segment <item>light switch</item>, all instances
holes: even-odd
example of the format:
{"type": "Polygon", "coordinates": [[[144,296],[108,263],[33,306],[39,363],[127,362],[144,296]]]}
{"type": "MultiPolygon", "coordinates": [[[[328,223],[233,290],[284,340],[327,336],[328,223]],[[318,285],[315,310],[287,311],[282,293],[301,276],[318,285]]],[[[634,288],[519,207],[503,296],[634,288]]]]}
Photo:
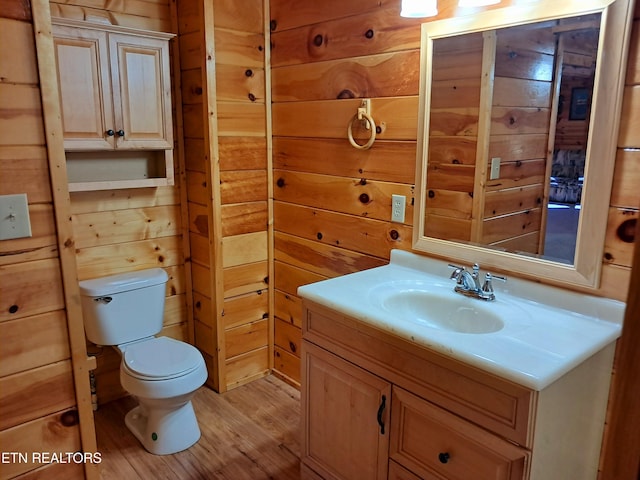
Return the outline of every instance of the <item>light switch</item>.
{"type": "Polygon", "coordinates": [[[29,214],[27,196],[26,194],[16,194],[12,195],[0,195],[0,240],[30,237],[32,236],[29,214]]]}
{"type": "Polygon", "coordinates": [[[491,161],[490,180],[498,179],[500,176],[500,168],[501,158],[499,157],[495,157],[491,159],[491,161]]]}

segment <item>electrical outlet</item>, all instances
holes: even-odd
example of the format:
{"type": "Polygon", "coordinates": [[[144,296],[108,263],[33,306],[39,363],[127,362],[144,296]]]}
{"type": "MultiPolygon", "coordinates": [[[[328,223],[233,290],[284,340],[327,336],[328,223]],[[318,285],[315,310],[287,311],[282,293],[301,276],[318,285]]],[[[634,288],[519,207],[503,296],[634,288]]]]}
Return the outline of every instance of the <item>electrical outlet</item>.
{"type": "Polygon", "coordinates": [[[393,222],[404,223],[405,219],[406,196],[393,194],[392,197],[392,210],[391,221],[393,222]]]}
{"type": "Polygon", "coordinates": [[[491,159],[490,181],[491,180],[498,179],[500,176],[500,168],[501,158],[499,157],[495,157],[491,159]]]}
{"type": "Polygon", "coordinates": [[[31,237],[32,235],[28,207],[27,194],[16,194],[14,195],[0,195],[0,240],[5,240],[18,238],[31,237]]]}

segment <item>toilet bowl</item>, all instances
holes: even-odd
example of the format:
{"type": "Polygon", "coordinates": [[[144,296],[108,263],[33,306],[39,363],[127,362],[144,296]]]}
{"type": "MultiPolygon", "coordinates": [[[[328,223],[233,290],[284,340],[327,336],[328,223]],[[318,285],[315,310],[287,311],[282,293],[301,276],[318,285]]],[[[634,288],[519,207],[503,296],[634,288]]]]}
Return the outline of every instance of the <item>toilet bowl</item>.
{"type": "Polygon", "coordinates": [[[85,329],[88,339],[97,345],[113,345],[121,355],[120,380],[123,388],[137,399],[139,405],[125,415],[125,425],[149,452],[160,455],[170,454],[185,450],[197,442],[200,437],[200,431],[191,400],[197,389],[203,385],[207,377],[207,369],[201,353],[192,345],[164,336],[154,336],[161,330],[164,310],[165,285],[168,278],[163,269],[152,269],[80,282],[85,329]]]}

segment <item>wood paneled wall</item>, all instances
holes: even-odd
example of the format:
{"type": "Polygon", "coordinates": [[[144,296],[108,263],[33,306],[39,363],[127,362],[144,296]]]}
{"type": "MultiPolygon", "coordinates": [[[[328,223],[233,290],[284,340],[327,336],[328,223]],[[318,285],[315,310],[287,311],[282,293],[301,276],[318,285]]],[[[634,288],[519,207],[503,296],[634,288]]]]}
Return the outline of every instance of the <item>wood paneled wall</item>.
{"type": "MultiPolygon", "coordinates": [[[[33,237],[0,241],[0,391],[0,449],[4,452],[73,452],[81,449],[81,444],[62,281],[44,130],[31,10],[29,2],[5,1],[0,6],[0,67],[0,195],[27,193],[33,237]]],[[[30,453],[28,463],[13,462],[0,464],[0,477],[6,480],[38,468],[37,475],[53,479],[84,478],[82,464],[53,464],[45,466],[31,462],[30,453]]]]}
{"type": "Polygon", "coordinates": [[[198,0],[181,0],[178,5],[185,143],[188,186],[189,231],[193,263],[195,334],[195,344],[204,352],[210,375],[208,384],[220,392],[267,374],[271,366],[272,324],[269,314],[269,220],[270,216],[269,191],[270,162],[268,148],[268,112],[265,66],[266,47],[264,25],[263,0],[241,2],[218,0],[211,3],[198,0]]]}
{"type": "Polygon", "coordinates": [[[487,181],[484,195],[481,200],[483,208],[478,216],[483,218],[479,243],[492,245],[518,251],[541,253],[540,238],[546,218],[542,202],[551,156],[547,156],[551,114],[556,45],[556,39],[549,24],[540,22],[536,28],[515,27],[498,31],[496,35],[494,82],[491,111],[491,122],[486,171],[490,173],[492,158],[498,158],[500,162],[500,172],[499,179],[487,181]]]}
{"type": "Polygon", "coordinates": [[[435,42],[432,63],[434,72],[429,135],[429,168],[427,176],[427,189],[425,226],[431,237],[471,241],[473,233],[474,188],[477,168],[476,163],[477,143],[482,86],[484,41],[482,34],[477,33],[458,37],[439,39],[435,42]]]}
{"type": "MultiPolygon", "coordinates": [[[[405,224],[391,223],[391,194],[405,194],[412,205],[417,127],[420,23],[424,21],[399,18],[400,1],[379,2],[372,0],[344,1],[328,0],[318,5],[307,2],[302,9],[294,0],[271,0],[272,79],[273,105],[275,267],[275,369],[294,383],[299,381],[300,303],[295,291],[299,285],[387,263],[391,248],[411,250],[412,208],[408,209],[405,224]],[[356,111],[360,98],[372,98],[372,117],[385,128],[369,151],[359,151],[352,148],[346,138],[347,124],[356,111]]],[[[637,218],[640,165],[636,151],[620,148],[616,162],[617,170],[605,251],[593,255],[604,255],[602,285],[596,294],[622,300],[626,298],[635,223],[625,221],[637,218]]],[[[629,84],[625,95],[620,146],[640,147],[640,109],[636,101],[638,86],[629,84]]],[[[439,0],[439,19],[455,16],[457,1],[439,0]]],[[[638,57],[638,21],[634,25],[632,58],[638,57]]],[[[507,6],[512,2],[504,1],[497,8],[507,6]]]]}

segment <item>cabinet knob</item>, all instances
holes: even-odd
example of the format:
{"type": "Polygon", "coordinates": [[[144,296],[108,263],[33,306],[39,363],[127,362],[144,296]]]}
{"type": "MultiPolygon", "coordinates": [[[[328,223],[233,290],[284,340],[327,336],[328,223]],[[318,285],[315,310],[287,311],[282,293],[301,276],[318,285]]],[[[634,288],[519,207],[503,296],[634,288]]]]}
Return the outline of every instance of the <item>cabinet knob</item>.
{"type": "Polygon", "coordinates": [[[121,129],[117,131],[117,135],[120,137],[124,137],[125,135],[125,134],[124,130],[121,129]]]}
{"type": "Polygon", "coordinates": [[[444,453],[439,453],[438,458],[440,462],[444,464],[448,463],[448,462],[450,458],[450,454],[446,452],[442,452],[444,453]]]}
{"type": "Polygon", "coordinates": [[[114,136],[115,133],[114,130],[110,129],[105,132],[107,136],[114,136]]]}

